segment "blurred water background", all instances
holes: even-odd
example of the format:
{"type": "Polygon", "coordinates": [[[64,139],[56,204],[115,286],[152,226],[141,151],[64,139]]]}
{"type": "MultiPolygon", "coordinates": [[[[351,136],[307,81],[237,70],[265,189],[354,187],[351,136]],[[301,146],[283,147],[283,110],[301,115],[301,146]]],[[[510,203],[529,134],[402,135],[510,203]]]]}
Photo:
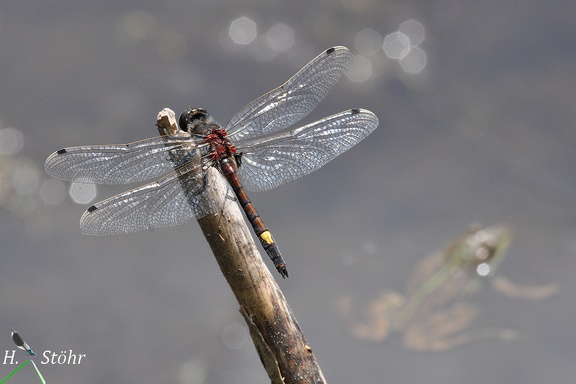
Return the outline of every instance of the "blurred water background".
{"type": "MultiPolygon", "coordinates": [[[[381,125],[367,140],[315,173],[269,192],[250,195],[273,234],[288,263],[291,277],[280,284],[330,383],[571,383],[576,375],[575,293],[576,249],[576,65],[575,2],[514,1],[299,1],[215,1],[101,2],[4,0],[0,5],[0,348],[12,350],[9,327],[14,326],[37,353],[71,351],[88,355],[80,365],[38,365],[48,383],[157,382],[188,384],[245,382],[268,383],[233,297],[195,221],[172,229],[105,238],[82,237],[77,223],[86,206],[127,188],[78,186],[72,200],[69,184],[50,179],[43,171],[43,162],[51,152],[67,146],[129,142],[156,135],[155,114],[166,106],[179,113],[189,105],[205,107],[222,124],[243,105],[286,80],[321,51],[335,45],[346,45],[357,55],[353,67],[306,122],[352,107],[368,108],[378,115],[381,125]],[[443,353],[419,353],[402,350],[398,336],[374,345],[353,338],[333,305],[339,296],[351,295],[362,305],[388,289],[401,290],[411,269],[421,258],[449,243],[473,225],[504,223],[514,230],[514,241],[498,272],[523,284],[559,283],[561,293],[538,302],[509,299],[485,288],[473,298],[482,311],[473,326],[516,328],[522,335],[521,341],[484,340],[443,353]]],[[[15,366],[0,364],[0,377],[7,375],[15,366]]]]}

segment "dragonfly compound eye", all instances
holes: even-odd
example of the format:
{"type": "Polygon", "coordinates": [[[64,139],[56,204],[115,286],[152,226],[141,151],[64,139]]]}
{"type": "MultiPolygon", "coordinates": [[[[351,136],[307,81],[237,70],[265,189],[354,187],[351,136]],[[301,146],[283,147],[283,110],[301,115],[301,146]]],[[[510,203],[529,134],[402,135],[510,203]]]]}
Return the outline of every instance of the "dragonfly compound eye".
{"type": "Polygon", "coordinates": [[[182,130],[189,132],[193,132],[196,127],[204,125],[209,117],[208,113],[205,109],[201,108],[195,108],[190,107],[186,111],[182,113],[179,119],[179,125],[182,130]]]}

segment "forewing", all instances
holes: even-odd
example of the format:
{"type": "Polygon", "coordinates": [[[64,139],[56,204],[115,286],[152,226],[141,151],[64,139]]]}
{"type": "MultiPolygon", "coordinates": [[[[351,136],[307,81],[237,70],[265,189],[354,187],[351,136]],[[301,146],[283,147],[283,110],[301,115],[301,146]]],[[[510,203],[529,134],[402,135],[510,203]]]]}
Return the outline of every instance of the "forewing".
{"type": "Polygon", "coordinates": [[[378,120],[375,114],[367,110],[361,109],[352,109],[325,118],[305,126],[286,132],[276,134],[264,139],[245,143],[238,151],[242,153],[242,162],[239,168],[242,184],[248,189],[254,191],[262,191],[271,189],[310,173],[316,170],[339,155],[345,152],[372,132],[378,126],[378,120]]]}
{"type": "Polygon", "coordinates": [[[284,84],[253,101],[235,114],[227,124],[226,129],[231,140],[238,144],[243,140],[254,138],[281,130],[294,124],[311,112],[329,92],[347,70],[351,63],[353,55],[346,47],[339,46],[328,49],[311,61],[284,84]]]}
{"type": "Polygon", "coordinates": [[[179,165],[174,163],[173,159],[179,159],[184,161],[191,156],[190,150],[193,139],[162,137],[156,137],[127,144],[87,146],[66,148],[55,152],[46,159],[45,170],[51,176],[63,180],[71,181],[90,182],[98,184],[126,184],[145,181],[162,176],[179,165]]]}
{"type": "Polygon", "coordinates": [[[190,164],[172,172],[164,178],[109,198],[98,203],[89,208],[83,215],[80,221],[80,226],[83,233],[90,235],[108,235],[129,233],[163,227],[175,226],[186,222],[193,218],[199,218],[208,214],[211,204],[204,199],[208,199],[203,179],[203,172],[198,172],[190,164]]]}

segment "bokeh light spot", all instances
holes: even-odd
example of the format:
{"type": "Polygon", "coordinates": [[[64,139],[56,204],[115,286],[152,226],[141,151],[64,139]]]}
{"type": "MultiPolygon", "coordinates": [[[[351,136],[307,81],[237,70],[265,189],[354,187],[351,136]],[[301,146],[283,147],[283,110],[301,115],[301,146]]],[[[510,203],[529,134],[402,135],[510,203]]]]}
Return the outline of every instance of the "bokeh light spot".
{"type": "Polygon", "coordinates": [[[359,55],[355,55],[353,59],[352,63],[349,69],[346,74],[349,80],[353,82],[363,82],[370,78],[373,72],[372,69],[372,64],[369,59],[363,56],[359,55]]]}
{"type": "Polygon", "coordinates": [[[398,59],[403,70],[408,73],[416,74],[422,71],[425,67],[427,62],[426,53],[418,45],[425,39],[425,32],[422,24],[414,20],[409,20],[404,22],[400,25],[399,30],[386,36],[383,46],[383,49],[388,57],[392,59],[398,59]]]}
{"type": "Polygon", "coordinates": [[[222,339],[224,343],[228,348],[238,350],[245,346],[248,340],[246,329],[241,325],[237,323],[232,323],[224,328],[222,335],[222,339]]]}
{"type": "Polygon", "coordinates": [[[187,362],[181,366],[178,379],[178,384],[202,384],[206,383],[207,374],[208,374],[206,365],[202,360],[196,359],[187,362]]]}
{"type": "Polygon", "coordinates": [[[13,171],[11,183],[14,189],[19,195],[33,195],[38,191],[40,184],[40,175],[38,170],[34,164],[29,161],[21,161],[16,163],[13,171]]]}
{"type": "Polygon", "coordinates": [[[153,35],[156,30],[156,24],[154,19],[150,13],[142,10],[138,10],[123,17],[118,23],[116,30],[116,34],[119,40],[127,43],[141,41],[153,35]]]}
{"type": "Polygon", "coordinates": [[[45,204],[50,205],[58,205],[62,203],[66,195],[65,183],[55,179],[47,179],[41,183],[40,187],[39,192],[40,197],[45,204]]]}
{"type": "Polygon", "coordinates": [[[477,266],[476,271],[479,276],[485,276],[489,275],[490,271],[490,265],[486,263],[482,263],[477,266]]]}
{"type": "Polygon", "coordinates": [[[424,28],[422,24],[415,20],[411,19],[411,20],[406,21],[401,24],[398,31],[408,37],[410,42],[410,45],[415,46],[419,45],[423,41],[425,37],[425,33],[424,28]]]}
{"type": "Polygon", "coordinates": [[[362,249],[363,252],[368,255],[374,255],[378,250],[377,244],[369,241],[363,244],[362,249]]]}
{"type": "Polygon", "coordinates": [[[14,128],[6,128],[4,129],[0,129],[0,155],[13,155],[19,152],[22,148],[24,144],[23,134],[18,130],[14,128]]]}
{"type": "Polygon", "coordinates": [[[354,44],[357,51],[362,55],[374,55],[380,48],[382,44],[382,36],[376,31],[372,29],[365,29],[358,32],[356,36],[354,44]]]}
{"type": "Polygon", "coordinates": [[[294,45],[295,41],[295,33],[293,28],[288,25],[284,23],[277,23],[271,27],[267,34],[267,43],[268,47],[274,51],[279,52],[286,52],[294,45]]]}
{"type": "Polygon", "coordinates": [[[92,183],[73,182],[70,187],[69,192],[70,197],[72,198],[75,203],[82,204],[86,204],[90,202],[95,198],[97,193],[96,189],[96,185],[92,183]]]}
{"type": "Polygon", "coordinates": [[[229,29],[229,35],[233,42],[240,45],[248,45],[256,38],[257,34],[257,28],[256,23],[252,20],[246,17],[239,17],[231,22],[229,29]]]}
{"type": "Polygon", "coordinates": [[[387,56],[392,59],[400,59],[404,57],[410,50],[410,39],[404,34],[398,31],[390,34],[385,37],[383,45],[383,49],[387,56]]]}
{"type": "Polygon", "coordinates": [[[426,54],[423,50],[418,47],[411,47],[409,52],[405,56],[400,59],[400,64],[404,71],[408,73],[416,74],[423,70],[426,65],[427,60],[426,58],[426,54]]]}

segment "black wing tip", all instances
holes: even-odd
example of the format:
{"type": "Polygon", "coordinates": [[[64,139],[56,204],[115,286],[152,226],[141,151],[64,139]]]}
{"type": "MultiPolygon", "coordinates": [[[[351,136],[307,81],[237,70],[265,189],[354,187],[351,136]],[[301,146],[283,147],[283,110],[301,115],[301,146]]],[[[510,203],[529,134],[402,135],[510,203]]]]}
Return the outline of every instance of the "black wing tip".
{"type": "Polygon", "coordinates": [[[343,46],[334,46],[328,49],[324,52],[326,55],[330,55],[337,51],[337,50],[341,52],[349,52],[349,50],[347,47],[343,46]]]}
{"type": "Polygon", "coordinates": [[[99,208],[95,205],[93,205],[89,207],[86,212],[90,213],[98,209],[99,208]]]}
{"type": "Polygon", "coordinates": [[[65,149],[61,149],[56,152],[59,156],[60,155],[67,153],[67,150],[65,149]]]}
{"type": "Polygon", "coordinates": [[[377,116],[371,111],[366,109],[360,108],[351,108],[349,111],[349,113],[353,115],[360,114],[368,115],[372,116],[377,119],[377,116]]]}
{"type": "Polygon", "coordinates": [[[338,46],[331,47],[324,51],[325,54],[330,55],[337,51],[349,51],[349,49],[342,45],[336,45],[338,46]]]}

